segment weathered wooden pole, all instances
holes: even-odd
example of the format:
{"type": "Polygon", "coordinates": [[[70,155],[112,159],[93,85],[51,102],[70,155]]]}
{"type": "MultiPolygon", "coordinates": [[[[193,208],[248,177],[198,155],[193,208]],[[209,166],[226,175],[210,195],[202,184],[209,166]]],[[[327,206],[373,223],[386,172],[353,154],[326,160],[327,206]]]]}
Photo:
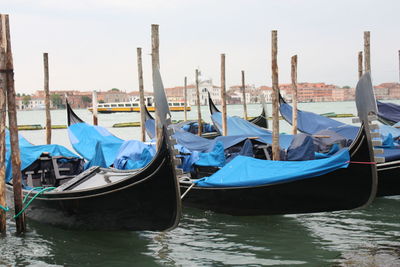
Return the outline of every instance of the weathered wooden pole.
{"type": "Polygon", "coordinates": [[[242,79],[242,90],[243,102],[244,114],[244,118],[246,121],[248,117],[247,110],[246,95],[245,84],[245,74],[244,70],[241,71],[242,79]]]}
{"type": "Polygon", "coordinates": [[[292,98],[293,106],[292,113],[293,111],[292,118],[292,133],[293,135],[297,134],[297,127],[298,115],[297,102],[298,98],[297,89],[297,55],[293,55],[291,59],[291,70],[292,90],[292,98]]]}
{"type": "MultiPolygon", "coordinates": [[[[6,46],[5,42],[5,38],[1,38],[0,47],[0,205],[5,208],[6,206],[5,181],[5,175],[6,169],[5,162],[6,140],[5,141],[6,117],[6,74],[5,72],[6,68],[5,59],[6,55],[5,50],[6,46]]],[[[3,237],[6,233],[6,211],[0,208],[0,232],[3,237]]],[[[0,35],[3,36],[4,31],[4,27],[0,27],[0,35]]]]}
{"type": "Polygon", "coordinates": [[[140,120],[141,130],[141,141],[144,142],[146,141],[145,120],[145,109],[144,88],[143,76],[142,57],[142,49],[138,47],[137,50],[137,57],[138,71],[139,91],[140,110],[140,114],[141,122],[140,120]]]}
{"type": "Polygon", "coordinates": [[[98,125],[98,99],[97,92],[95,89],[92,93],[92,103],[93,119],[93,123],[94,125],[98,125]]]}
{"type": "Polygon", "coordinates": [[[201,136],[202,131],[202,127],[201,110],[200,96],[199,83],[199,71],[197,68],[195,73],[196,91],[197,106],[198,120],[198,135],[201,136]]]}
{"type": "MultiPolygon", "coordinates": [[[[5,71],[7,75],[7,89],[8,111],[9,123],[10,137],[11,149],[12,167],[13,183],[14,201],[15,215],[19,214],[22,209],[22,199],[21,166],[18,133],[16,110],[16,106],[15,97],[16,99],[14,84],[13,58],[12,56],[10,34],[9,19],[8,15],[1,15],[2,26],[5,30],[6,46],[6,67],[5,71]]],[[[26,231],[25,218],[25,214],[23,213],[16,217],[16,227],[18,235],[26,231]]]]}
{"type": "MultiPolygon", "coordinates": [[[[159,25],[155,24],[151,24],[151,31],[152,51],[152,68],[153,82],[154,80],[155,71],[160,68],[159,55],[159,25]]],[[[156,137],[160,136],[160,129],[157,127],[159,119],[157,114],[158,114],[156,111],[155,120],[155,125],[156,125],[155,129],[156,137]]]]}
{"type": "Polygon", "coordinates": [[[273,29],[272,34],[272,86],[273,90],[272,95],[272,105],[273,129],[272,140],[273,138],[272,148],[273,160],[280,160],[279,137],[279,102],[278,104],[279,98],[278,96],[279,92],[278,70],[277,59],[277,51],[278,53],[277,44],[277,31],[273,29]]]}
{"type": "Polygon", "coordinates": [[[185,75],[184,82],[184,121],[187,121],[187,78],[185,75]]]}
{"type": "Polygon", "coordinates": [[[221,54],[221,94],[222,114],[222,125],[223,131],[222,135],[225,136],[227,136],[228,132],[227,125],[227,116],[226,97],[226,92],[225,73],[225,54],[221,54]]]}
{"type": "Polygon", "coordinates": [[[51,124],[50,101],[49,82],[49,74],[48,57],[48,53],[43,53],[44,67],[44,83],[45,103],[46,124],[46,142],[47,144],[51,144],[51,131],[52,133],[51,124]]]}
{"type": "Polygon", "coordinates": [[[365,72],[369,72],[371,73],[370,55],[370,33],[369,31],[365,31],[364,34],[364,60],[365,68],[364,66],[365,72]]]}
{"type": "Polygon", "coordinates": [[[152,49],[152,66],[154,72],[155,68],[160,68],[159,51],[159,25],[155,24],[152,24],[151,27],[151,31],[152,49]]]}
{"type": "Polygon", "coordinates": [[[360,79],[363,74],[363,52],[361,51],[359,51],[358,56],[358,78],[360,79]]]}

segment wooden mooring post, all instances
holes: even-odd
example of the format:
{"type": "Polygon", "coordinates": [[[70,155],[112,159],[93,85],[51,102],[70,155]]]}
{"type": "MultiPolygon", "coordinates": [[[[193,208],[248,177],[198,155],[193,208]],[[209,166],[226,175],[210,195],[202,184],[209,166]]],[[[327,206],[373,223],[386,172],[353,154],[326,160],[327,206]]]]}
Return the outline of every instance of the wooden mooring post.
{"type": "Polygon", "coordinates": [[[185,75],[184,82],[184,93],[183,91],[184,95],[184,121],[187,121],[187,78],[185,75]]]}
{"type": "Polygon", "coordinates": [[[359,51],[358,56],[358,78],[360,79],[362,77],[363,73],[363,52],[361,51],[359,51]]]}
{"type": "Polygon", "coordinates": [[[244,119],[247,120],[248,116],[247,111],[246,94],[245,78],[245,74],[244,70],[241,71],[242,81],[242,93],[243,101],[244,115],[244,119]]]}
{"type": "Polygon", "coordinates": [[[48,57],[48,53],[43,53],[44,69],[44,83],[45,103],[46,124],[46,144],[51,144],[51,140],[52,130],[51,123],[50,102],[49,81],[49,72],[48,57]]]}
{"type": "Polygon", "coordinates": [[[146,141],[145,122],[145,109],[144,88],[143,76],[142,57],[142,48],[137,47],[137,57],[138,71],[139,91],[140,111],[140,119],[141,135],[141,141],[144,142],[146,141]]]}
{"type": "Polygon", "coordinates": [[[364,66],[365,72],[371,73],[370,53],[370,33],[369,31],[365,31],[364,34],[364,62],[365,68],[364,66]]]}
{"type": "Polygon", "coordinates": [[[297,134],[298,111],[297,106],[298,99],[297,84],[297,55],[293,55],[291,59],[291,71],[292,91],[292,100],[293,106],[292,113],[293,111],[292,118],[292,133],[293,135],[297,134]]]}
{"type": "Polygon", "coordinates": [[[223,131],[222,135],[225,136],[227,136],[228,131],[227,126],[227,116],[226,97],[226,92],[225,73],[225,54],[221,54],[221,94],[222,114],[222,125],[223,131]]]}
{"type": "MultiPolygon", "coordinates": [[[[6,47],[5,38],[0,37],[2,42],[0,42],[0,205],[4,208],[0,208],[0,232],[3,237],[6,233],[6,200],[5,181],[6,169],[5,162],[6,142],[5,138],[6,122],[6,100],[7,96],[6,91],[6,66],[5,62],[6,52],[6,47]]],[[[4,27],[0,27],[0,35],[4,37],[4,27]]],[[[2,20],[0,22],[3,26],[2,20]]]]}
{"type": "Polygon", "coordinates": [[[278,96],[279,92],[278,70],[277,59],[277,54],[278,50],[277,45],[277,31],[273,30],[271,33],[271,44],[272,50],[271,48],[272,56],[272,86],[273,90],[272,95],[272,115],[273,119],[272,148],[273,160],[280,160],[279,137],[279,102],[278,104],[279,98],[278,96]]]}
{"type": "MultiPolygon", "coordinates": [[[[159,55],[159,25],[155,24],[151,24],[151,32],[152,52],[151,54],[152,58],[152,68],[153,82],[154,80],[155,71],[160,68],[159,55]]],[[[157,127],[159,119],[157,114],[158,114],[156,111],[155,116],[155,126],[156,124],[155,130],[155,132],[157,139],[160,135],[160,129],[157,127]]]]}
{"type": "Polygon", "coordinates": [[[199,71],[200,70],[196,69],[195,74],[196,92],[197,105],[198,121],[198,135],[201,136],[202,130],[202,126],[201,109],[200,95],[199,84],[199,71]]]}
{"type": "Polygon", "coordinates": [[[92,93],[92,104],[93,120],[93,125],[98,125],[98,101],[97,92],[95,89],[92,93]]]}
{"type": "MultiPolygon", "coordinates": [[[[21,165],[19,145],[17,122],[16,109],[14,81],[13,59],[12,55],[11,46],[10,34],[9,19],[8,15],[1,14],[1,27],[2,31],[1,38],[3,39],[1,43],[5,42],[6,47],[5,52],[6,57],[5,58],[6,68],[1,71],[6,73],[7,86],[6,84],[7,91],[8,111],[11,149],[12,167],[13,186],[15,215],[19,214],[22,209],[22,194],[21,171],[21,165]]],[[[17,234],[20,234],[26,231],[25,214],[23,213],[16,217],[16,224],[17,234]]]]}

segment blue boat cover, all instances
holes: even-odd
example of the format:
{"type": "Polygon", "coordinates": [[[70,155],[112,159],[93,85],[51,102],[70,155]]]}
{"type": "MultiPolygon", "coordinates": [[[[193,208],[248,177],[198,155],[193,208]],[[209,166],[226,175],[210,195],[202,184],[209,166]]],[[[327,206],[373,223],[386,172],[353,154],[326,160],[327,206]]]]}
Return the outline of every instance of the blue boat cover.
{"type": "Polygon", "coordinates": [[[97,142],[95,148],[95,154],[93,158],[89,161],[87,161],[84,167],[85,170],[90,168],[91,167],[95,166],[99,166],[103,168],[107,168],[108,166],[106,162],[101,143],[99,142],[97,142]]]}
{"type": "MultiPolygon", "coordinates": [[[[322,130],[327,129],[335,132],[345,137],[350,140],[354,140],[359,130],[359,127],[346,124],[311,112],[302,111],[298,110],[298,129],[303,132],[310,134],[315,134],[322,130]]],[[[386,163],[400,158],[400,150],[397,142],[400,136],[400,129],[386,125],[379,125],[379,131],[383,140],[384,155],[386,163]],[[396,144],[393,142],[396,141],[396,144]]],[[[281,114],[290,124],[292,121],[292,107],[286,103],[280,103],[280,110],[281,114]]]]}
{"type": "Polygon", "coordinates": [[[340,168],[347,168],[349,163],[350,157],[348,149],[342,149],[336,154],[328,158],[315,160],[301,161],[276,161],[262,160],[250,157],[242,156],[238,156],[218,171],[211,176],[200,179],[196,182],[196,186],[207,187],[240,187],[264,185],[303,179],[319,176],[332,172],[340,168]]]}
{"type": "Polygon", "coordinates": [[[386,120],[391,121],[395,123],[400,122],[400,105],[392,103],[388,103],[377,101],[378,113],[379,111],[378,116],[379,116],[386,120]]]}
{"type": "MultiPolygon", "coordinates": [[[[246,120],[239,117],[233,116],[227,116],[227,135],[231,136],[236,135],[257,135],[255,136],[262,135],[272,135],[272,132],[264,128],[262,128],[246,120]]],[[[220,112],[214,112],[211,116],[214,125],[221,134],[222,132],[222,113],[220,112]]]]}
{"type": "MultiPolygon", "coordinates": [[[[258,137],[257,140],[266,144],[272,144],[272,135],[271,131],[260,127],[248,121],[238,117],[233,117],[227,116],[227,120],[228,136],[240,136],[248,138],[253,137],[258,137]]],[[[294,136],[285,134],[280,134],[279,139],[280,147],[286,149],[288,148],[294,136]]],[[[222,132],[222,113],[218,112],[214,112],[211,117],[215,126],[219,132],[222,132]]]]}
{"type": "Polygon", "coordinates": [[[206,153],[198,153],[198,155],[199,159],[195,162],[196,165],[201,166],[212,166],[221,167],[225,165],[225,160],[224,147],[222,142],[218,141],[217,141],[214,148],[212,152],[206,153]]]}
{"type": "Polygon", "coordinates": [[[121,170],[136,169],[141,168],[147,165],[152,159],[156,152],[155,145],[146,144],[140,141],[134,140],[127,140],[122,144],[114,161],[114,168],[121,169],[121,170]]]}
{"type": "Polygon", "coordinates": [[[311,160],[315,159],[315,152],[313,140],[311,136],[306,134],[299,134],[295,135],[293,140],[291,144],[287,150],[287,160],[292,161],[298,161],[311,160]]]}
{"type": "MultiPolygon", "coordinates": [[[[330,118],[310,112],[298,110],[298,117],[297,126],[300,131],[311,135],[316,133],[322,130],[330,130],[335,132],[351,140],[355,139],[359,131],[359,127],[346,124],[330,118]]],[[[286,103],[280,102],[280,112],[281,114],[289,124],[292,124],[292,106],[286,103]]]]}
{"type": "Polygon", "coordinates": [[[68,132],[70,141],[74,149],[83,157],[88,161],[94,160],[96,156],[96,147],[97,143],[100,143],[101,147],[107,167],[112,165],[124,140],[118,138],[112,134],[106,129],[100,126],[93,126],[86,123],[76,123],[68,127],[68,132]]]}

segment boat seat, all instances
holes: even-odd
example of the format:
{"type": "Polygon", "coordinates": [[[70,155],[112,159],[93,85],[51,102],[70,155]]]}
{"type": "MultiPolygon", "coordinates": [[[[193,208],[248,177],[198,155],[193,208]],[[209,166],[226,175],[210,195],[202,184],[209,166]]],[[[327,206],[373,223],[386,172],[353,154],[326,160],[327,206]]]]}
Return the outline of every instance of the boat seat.
{"type": "Polygon", "coordinates": [[[254,146],[258,149],[261,149],[264,153],[265,159],[267,160],[271,160],[270,153],[269,154],[268,148],[272,147],[271,146],[267,144],[262,144],[254,146]]]}
{"type": "Polygon", "coordinates": [[[33,163],[27,168],[23,172],[24,185],[25,184],[30,187],[49,186],[58,186],[68,180],[74,177],[78,174],[83,171],[83,159],[66,157],[60,156],[51,156],[47,153],[42,153],[42,155],[33,163]]]}

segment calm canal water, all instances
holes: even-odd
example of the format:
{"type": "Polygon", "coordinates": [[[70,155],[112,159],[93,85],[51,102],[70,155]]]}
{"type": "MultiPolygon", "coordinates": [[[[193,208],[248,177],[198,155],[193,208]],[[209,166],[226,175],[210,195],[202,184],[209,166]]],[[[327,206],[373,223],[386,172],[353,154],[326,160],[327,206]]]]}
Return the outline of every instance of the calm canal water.
{"type": "MultiPolygon", "coordinates": [[[[359,210],[327,213],[275,216],[245,217],[235,217],[194,209],[184,208],[181,223],[177,228],[169,232],[94,232],[74,231],[56,228],[28,220],[28,232],[22,237],[15,236],[15,226],[13,221],[9,218],[7,237],[0,239],[0,266],[11,266],[200,266],[400,266],[400,197],[388,197],[375,200],[369,207],[359,210]]],[[[110,128],[115,123],[120,122],[139,121],[139,114],[101,114],[98,122],[119,137],[126,139],[139,138],[139,128],[110,128]]],[[[335,103],[301,103],[299,108],[319,113],[334,112],[355,114],[354,102],[335,103]]],[[[18,124],[45,124],[44,111],[25,111],[18,114],[18,124]]],[[[43,144],[45,140],[44,131],[22,131],[23,135],[34,144],[43,144]]],[[[70,147],[66,130],[53,130],[53,142],[70,147]]],[[[52,111],[53,124],[66,124],[66,111],[52,111]]],[[[260,114],[261,110],[260,105],[249,105],[249,114],[253,116],[260,114]]],[[[242,106],[228,106],[229,114],[242,115],[242,106]]],[[[78,110],[77,114],[86,121],[91,123],[91,114],[85,110],[78,110]]],[[[207,107],[202,107],[205,120],[209,121],[209,113],[207,107]]],[[[289,132],[291,127],[282,122],[282,131],[289,132]]],[[[189,113],[189,118],[196,118],[197,114],[195,108],[189,113]]],[[[175,119],[183,118],[183,113],[173,113],[175,119]]],[[[352,121],[346,117],[345,122],[352,121]]]]}

